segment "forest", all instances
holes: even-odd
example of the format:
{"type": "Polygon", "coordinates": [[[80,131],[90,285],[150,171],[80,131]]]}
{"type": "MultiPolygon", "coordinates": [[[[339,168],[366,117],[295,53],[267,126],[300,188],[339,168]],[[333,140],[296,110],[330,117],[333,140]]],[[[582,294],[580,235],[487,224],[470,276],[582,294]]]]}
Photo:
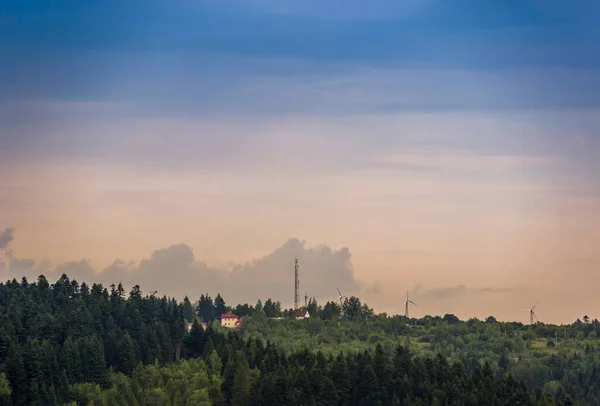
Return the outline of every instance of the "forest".
{"type": "Polygon", "coordinates": [[[270,299],[255,304],[227,305],[223,296],[201,293],[194,302],[187,297],[180,301],[153,293],[145,295],[137,285],[128,292],[120,285],[81,284],[63,275],[52,284],[42,275],[35,282],[11,280],[0,285],[0,405],[403,405],[600,405],[600,323],[585,316],[568,325],[505,323],[492,318],[462,321],[452,315],[416,319],[378,314],[354,296],[339,304],[330,301],[321,306],[312,298],[307,305],[311,318],[296,321],[292,309],[282,309],[281,304],[270,299]],[[237,330],[219,326],[219,316],[229,310],[245,318],[237,330]]]}

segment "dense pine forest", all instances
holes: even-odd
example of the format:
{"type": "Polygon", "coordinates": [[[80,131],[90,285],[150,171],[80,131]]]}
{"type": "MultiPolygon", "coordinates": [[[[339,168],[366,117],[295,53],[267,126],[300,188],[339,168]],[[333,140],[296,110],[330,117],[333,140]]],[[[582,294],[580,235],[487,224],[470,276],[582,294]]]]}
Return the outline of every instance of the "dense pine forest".
{"type": "Polygon", "coordinates": [[[262,303],[228,306],[222,296],[201,295],[193,302],[187,297],[182,301],[141,292],[137,285],[127,293],[122,287],[80,284],[64,275],[52,285],[43,275],[35,282],[13,280],[0,285],[0,405],[368,405],[600,405],[600,322],[584,317],[570,325],[558,326],[498,322],[494,319],[459,321],[454,315],[413,319],[376,313],[354,296],[340,305],[330,301],[321,307],[314,298],[307,305],[311,318],[295,321],[292,311],[269,299],[262,303]],[[245,318],[238,329],[219,327],[218,317],[229,310],[245,318]]]}

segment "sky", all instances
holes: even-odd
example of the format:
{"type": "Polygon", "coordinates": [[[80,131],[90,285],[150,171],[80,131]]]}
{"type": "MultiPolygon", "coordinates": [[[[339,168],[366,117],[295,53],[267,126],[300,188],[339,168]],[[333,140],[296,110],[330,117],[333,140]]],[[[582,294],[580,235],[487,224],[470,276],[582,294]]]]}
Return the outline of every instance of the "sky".
{"type": "Polygon", "coordinates": [[[327,1],[254,0],[28,1],[9,0],[0,6],[0,272],[3,280],[43,274],[54,280],[63,272],[78,280],[133,284],[173,296],[223,293],[231,304],[270,297],[292,306],[294,256],[300,257],[300,288],[321,303],[337,299],[336,288],[359,297],[379,312],[400,313],[407,289],[418,306],[414,316],[454,314],[462,318],[494,316],[504,320],[528,321],[526,309],[538,302],[537,313],[542,322],[567,323],[584,316],[599,317],[600,212],[600,5],[597,1],[507,0],[500,2],[427,0],[327,1]]]}

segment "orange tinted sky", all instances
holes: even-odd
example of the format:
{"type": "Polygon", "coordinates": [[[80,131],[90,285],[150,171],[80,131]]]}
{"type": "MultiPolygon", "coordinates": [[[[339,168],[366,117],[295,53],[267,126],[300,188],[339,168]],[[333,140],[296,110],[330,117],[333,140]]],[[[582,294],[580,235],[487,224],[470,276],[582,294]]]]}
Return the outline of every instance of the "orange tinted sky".
{"type": "Polygon", "coordinates": [[[528,320],[522,309],[539,301],[539,319],[567,323],[585,314],[597,318],[600,232],[600,117],[598,39],[585,9],[569,10],[552,1],[536,6],[478,3],[466,15],[437,2],[382,2],[381,8],[347,3],[342,14],[311,1],[295,8],[266,1],[234,11],[219,5],[178,4],[167,10],[152,2],[144,10],[124,8],[122,13],[145,13],[145,18],[123,19],[106,10],[86,29],[77,28],[91,10],[82,5],[48,14],[14,9],[0,52],[0,96],[0,232],[14,226],[14,240],[0,244],[3,277],[65,272],[77,278],[127,279],[170,294],[198,296],[203,291],[227,291],[230,303],[272,296],[290,306],[291,294],[286,287],[295,254],[303,259],[302,287],[322,301],[334,299],[336,286],[358,295],[379,311],[398,312],[407,288],[420,305],[414,315],[454,313],[463,318],[493,315],[501,319],[528,320]],[[207,20],[199,26],[185,19],[196,12],[207,20]],[[128,20],[126,31],[117,29],[128,20]]]}
{"type": "MultiPolygon", "coordinates": [[[[464,317],[491,314],[510,319],[524,318],[519,309],[541,299],[540,314],[553,321],[567,321],[600,305],[589,280],[596,280],[597,248],[600,237],[600,198],[582,193],[587,185],[592,191],[597,184],[561,182],[561,177],[576,171],[580,163],[570,155],[485,155],[462,150],[414,147],[397,153],[344,150],[312,131],[303,137],[304,123],[288,120],[283,130],[277,125],[263,126],[260,150],[242,152],[228,165],[208,168],[192,163],[175,167],[71,160],[10,165],[11,176],[2,179],[2,220],[16,228],[13,255],[58,263],[85,258],[99,271],[118,258],[138,261],[149,256],[153,250],[184,242],[193,248],[196,259],[221,268],[267,255],[290,237],[305,239],[309,245],[349,246],[356,280],[361,284],[361,296],[380,311],[399,312],[402,292],[410,288],[421,305],[417,313],[455,313],[464,317]],[[557,298],[566,295],[574,297],[566,307],[557,298]],[[276,136],[280,131],[289,134],[282,139],[276,136]]],[[[487,119],[470,114],[433,115],[409,118],[413,124],[445,133],[453,132],[452,123],[458,127],[487,119]]],[[[347,125],[343,119],[311,123],[315,128],[359,131],[360,118],[347,125]]],[[[403,116],[378,118],[389,128],[402,128],[403,116]]],[[[191,132],[217,126],[194,120],[185,122],[191,132]]],[[[158,124],[137,123],[145,134],[158,124]]],[[[367,117],[363,125],[366,134],[373,118],[367,117]]],[[[223,128],[224,136],[237,129],[223,128]]],[[[181,126],[176,120],[163,125],[181,126]]],[[[202,145],[196,147],[201,157],[202,145]]]]}

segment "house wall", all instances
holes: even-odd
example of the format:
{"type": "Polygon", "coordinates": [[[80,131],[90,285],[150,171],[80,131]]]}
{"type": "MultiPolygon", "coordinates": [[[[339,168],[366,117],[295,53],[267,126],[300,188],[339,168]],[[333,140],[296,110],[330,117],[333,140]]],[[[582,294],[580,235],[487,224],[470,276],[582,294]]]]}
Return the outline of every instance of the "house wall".
{"type": "Polygon", "coordinates": [[[236,324],[237,319],[233,318],[230,318],[226,319],[221,319],[221,326],[226,327],[234,328],[236,324]]]}

